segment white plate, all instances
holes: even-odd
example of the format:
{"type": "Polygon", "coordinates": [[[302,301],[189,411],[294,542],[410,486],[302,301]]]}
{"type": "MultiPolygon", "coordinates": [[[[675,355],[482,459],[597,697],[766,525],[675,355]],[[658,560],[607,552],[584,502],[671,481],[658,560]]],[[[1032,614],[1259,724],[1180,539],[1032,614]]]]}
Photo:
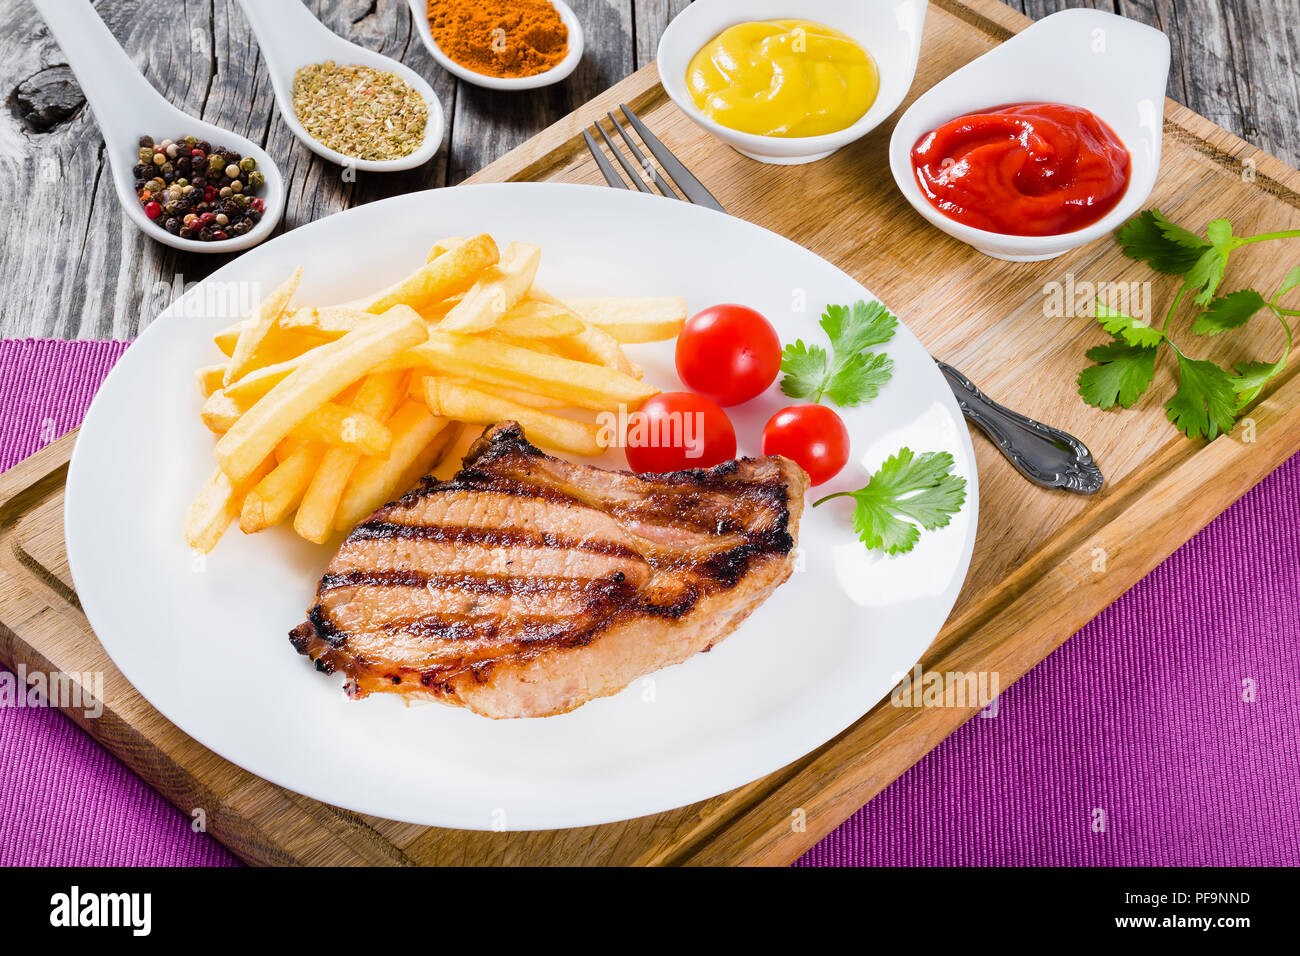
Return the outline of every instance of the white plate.
{"type": "MultiPolygon", "coordinates": [[[[342,302],[417,268],[434,238],[480,232],[542,244],[541,283],[559,295],[682,294],[691,310],[730,300],[759,308],[786,339],[823,340],[816,322],[823,305],[871,297],[856,281],[810,252],[751,224],[685,203],[604,188],[549,184],[501,184],[437,190],[372,203],[291,231],[223,267],[163,313],[119,361],[90,407],[71,462],[64,512],[69,561],[83,609],[114,663],[149,702],[187,734],[237,765],[291,790],[356,811],[420,824],[471,829],[542,829],[598,824],[662,811],[719,794],[774,771],[826,742],[869,710],[919,658],[947,618],[967,571],[976,529],[978,490],[970,438],[952,396],[919,341],[902,325],[888,349],[895,363],[894,377],[873,403],[843,413],[854,445],[846,471],[815,493],[853,488],[897,448],[951,452],[968,484],[967,503],[946,529],[925,533],[912,553],[894,558],[867,552],[855,538],[843,500],[806,512],[800,535],[802,568],[720,646],[561,717],[496,722],[444,705],[409,707],[388,694],[347,701],[338,676],[323,676],[291,648],[286,632],[301,621],[332,549],[304,543],[284,528],[245,538],[232,528],[207,558],[192,557],[180,534],[185,509],[213,466],[212,437],[201,424],[192,369],[220,358],[210,336],[239,317],[229,283],[254,283],[269,291],[299,264],[306,265],[298,301],[342,302]]],[[[733,413],[742,453],[757,454],[762,424],[784,401],[776,388],[733,413]]],[[[679,388],[669,343],[630,349],[652,383],[679,388]]]]}

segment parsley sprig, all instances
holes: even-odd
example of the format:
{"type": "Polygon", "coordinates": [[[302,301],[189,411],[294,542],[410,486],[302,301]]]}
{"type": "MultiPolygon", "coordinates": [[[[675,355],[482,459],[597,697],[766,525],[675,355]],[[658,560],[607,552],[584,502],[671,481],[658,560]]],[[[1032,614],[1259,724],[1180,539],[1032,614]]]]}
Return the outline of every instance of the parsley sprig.
{"type": "Polygon", "coordinates": [[[866,486],[856,491],[832,494],[814,502],[814,507],[834,498],[849,497],[855,501],[853,523],[858,536],[869,549],[881,548],[891,555],[911,551],[920,537],[920,528],[931,530],[945,526],[964,504],[966,479],[950,473],[955,459],[947,452],[915,454],[905,446],[885,461],[866,486]]]}
{"type": "Polygon", "coordinates": [[[1300,285],[1300,265],[1290,271],[1270,299],[1255,289],[1243,289],[1216,297],[1232,252],[1247,245],[1270,240],[1300,237],[1300,229],[1237,237],[1227,219],[1216,219],[1207,225],[1203,237],[1171,221],[1155,208],[1133,217],[1116,235],[1126,257],[1145,262],[1160,272],[1184,277],[1160,328],[1114,310],[1098,299],[1094,314],[1100,326],[1112,336],[1112,342],[1089,349],[1085,356],[1094,363],[1077,378],[1081,396],[1090,404],[1103,409],[1133,406],[1152,384],[1158,353],[1167,345],[1177,361],[1178,389],[1165,405],[1168,418],[1186,437],[1211,439],[1230,430],[1241,412],[1287,364],[1292,344],[1291,317],[1300,316],[1300,310],[1283,308],[1278,300],[1300,285]],[[1285,343],[1282,354],[1275,362],[1242,362],[1227,370],[1208,360],[1190,357],[1170,336],[1170,327],[1181,306],[1188,300],[1202,308],[1191,324],[1193,334],[1211,336],[1243,327],[1259,312],[1271,313],[1284,329],[1285,343]]]}
{"type": "Polygon", "coordinates": [[[830,352],[818,345],[806,345],[801,339],[786,345],[782,355],[781,369],[784,374],[780,387],[785,396],[820,403],[824,397],[843,407],[855,406],[874,399],[892,375],[893,361],[886,354],[868,351],[872,347],[890,342],[896,329],[898,319],[880,303],[859,301],[853,306],[828,306],[819,323],[830,341],[830,352]]]}

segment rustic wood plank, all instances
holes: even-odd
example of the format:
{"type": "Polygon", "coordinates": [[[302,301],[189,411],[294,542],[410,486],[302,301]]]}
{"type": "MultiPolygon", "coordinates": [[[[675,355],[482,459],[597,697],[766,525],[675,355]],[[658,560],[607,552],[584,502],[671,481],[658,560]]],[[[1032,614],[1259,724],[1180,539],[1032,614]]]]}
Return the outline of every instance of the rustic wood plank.
{"type": "Polygon", "coordinates": [[[457,184],[624,77],[633,72],[631,2],[613,3],[608,0],[573,0],[570,4],[583,26],[586,39],[584,57],[573,74],[560,83],[539,90],[513,93],[487,90],[462,82],[458,85],[453,130],[450,184],[457,184]]]}
{"type": "Polygon", "coordinates": [[[638,69],[654,60],[658,43],[663,31],[672,19],[689,5],[690,0],[633,0],[633,23],[635,68],[638,69]]]}
{"type": "MultiPolygon", "coordinates": [[[[103,141],[59,50],[33,9],[26,7],[0,30],[0,48],[29,99],[45,107],[31,121],[16,100],[0,131],[0,203],[14,210],[9,233],[26,241],[0,245],[0,273],[29,286],[0,300],[0,336],[51,335],[68,338],[132,338],[187,284],[207,276],[230,257],[182,253],[151,241],[125,222],[104,167],[103,141]]],[[[159,17],[156,7],[140,0],[117,0],[95,6],[111,30],[154,86],[179,107],[203,119],[249,135],[280,160],[288,191],[284,230],[361,203],[446,183],[447,150],[420,168],[399,174],[344,174],[344,170],[315,156],[294,138],[278,114],[257,45],[233,0],[186,0],[159,17]]],[[[354,42],[397,58],[429,78],[448,112],[454,103],[455,82],[436,66],[414,32],[408,8],[399,0],[313,0],[312,8],[330,28],[354,42]]],[[[158,137],[183,131],[147,131],[158,137]]]]}

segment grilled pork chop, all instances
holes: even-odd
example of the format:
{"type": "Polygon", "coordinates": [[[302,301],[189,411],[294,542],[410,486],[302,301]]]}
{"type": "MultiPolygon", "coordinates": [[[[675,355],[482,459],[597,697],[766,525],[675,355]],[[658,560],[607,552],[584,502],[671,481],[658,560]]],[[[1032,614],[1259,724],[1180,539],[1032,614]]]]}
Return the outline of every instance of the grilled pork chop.
{"type": "Polygon", "coordinates": [[[527,442],[519,425],[510,422],[489,427],[470,449],[460,472],[449,482],[424,478],[421,487],[377,511],[352,531],[326,570],[307,622],[291,631],[291,642],[324,672],[343,671],[350,697],[385,691],[431,698],[494,718],[547,716],[567,712],[595,698],[616,693],[637,677],[704,651],[721,641],[789,576],[808,477],[795,463],[780,457],[736,460],[709,469],[641,476],[553,459],[527,442]]]}

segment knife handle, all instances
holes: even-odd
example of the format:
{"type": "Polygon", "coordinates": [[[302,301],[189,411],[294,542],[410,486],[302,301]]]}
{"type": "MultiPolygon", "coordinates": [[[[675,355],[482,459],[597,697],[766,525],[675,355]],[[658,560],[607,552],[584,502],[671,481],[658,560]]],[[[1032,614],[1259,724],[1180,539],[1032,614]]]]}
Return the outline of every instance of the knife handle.
{"type": "Polygon", "coordinates": [[[951,366],[936,359],[936,363],[950,386],[965,417],[987,435],[1019,472],[1035,484],[1085,495],[1096,494],[1102,487],[1105,479],[1084,442],[1062,430],[1040,423],[991,400],[963,374],[951,366]]]}

